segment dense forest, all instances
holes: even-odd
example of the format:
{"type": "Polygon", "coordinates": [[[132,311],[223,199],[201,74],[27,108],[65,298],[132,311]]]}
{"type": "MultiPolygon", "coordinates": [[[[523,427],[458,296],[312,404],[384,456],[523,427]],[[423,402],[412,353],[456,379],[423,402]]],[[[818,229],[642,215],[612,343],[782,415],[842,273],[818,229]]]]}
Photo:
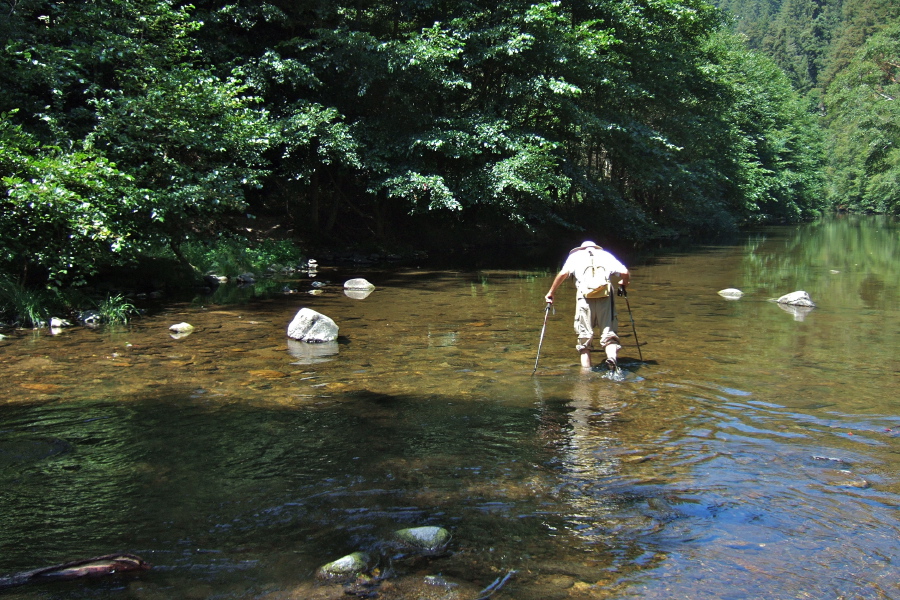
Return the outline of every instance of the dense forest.
{"type": "Polygon", "coordinates": [[[900,206],[900,109],[895,101],[900,93],[900,5],[896,0],[716,0],[716,4],[732,17],[733,30],[743,37],[747,46],[772,58],[788,76],[794,88],[806,98],[811,111],[818,112],[826,145],[827,166],[826,175],[828,204],[852,210],[898,214],[900,206]]]}
{"type": "Polygon", "coordinates": [[[892,212],[897,210],[896,98],[899,32],[892,0],[721,0],[721,9],[703,0],[486,1],[442,0],[199,0],[191,4],[168,0],[3,0],[0,24],[0,271],[10,280],[62,287],[78,284],[97,271],[153,255],[190,263],[198,248],[223,244],[254,245],[262,228],[302,246],[439,247],[490,240],[539,240],[585,233],[638,246],[714,236],[747,224],[798,221],[841,206],[892,212]]]}

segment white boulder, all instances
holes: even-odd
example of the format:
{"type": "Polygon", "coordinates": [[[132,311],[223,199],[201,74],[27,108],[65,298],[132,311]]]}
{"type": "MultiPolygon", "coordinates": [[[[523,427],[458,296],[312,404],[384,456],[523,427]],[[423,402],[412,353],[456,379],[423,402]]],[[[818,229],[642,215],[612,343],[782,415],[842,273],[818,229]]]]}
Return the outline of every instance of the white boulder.
{"type": "Polygon", "coordinates": [[[311,343],[331,342],[337,340],[339,328],[335,322],[330,318],[309,308],[301,308],[287,328],[287,334],[290,338],[301,341],[311,343]]]}
{"type": "Polygon", "coordinates": [[[366,290],[370,291],[375,289],[375,286],[364,278],[356,278],[348,280],[344,284],[344,290],[366,290]]]}

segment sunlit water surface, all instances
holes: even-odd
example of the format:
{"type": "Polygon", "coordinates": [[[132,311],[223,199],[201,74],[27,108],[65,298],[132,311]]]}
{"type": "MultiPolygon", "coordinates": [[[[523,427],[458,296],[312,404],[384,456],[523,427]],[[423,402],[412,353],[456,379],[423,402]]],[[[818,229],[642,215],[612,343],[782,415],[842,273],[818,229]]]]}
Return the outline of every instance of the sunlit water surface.
{"type": "MultiPolygon", "coordinates": [[[[900,314],[900,246],[896,225],[879,219],[845,219],[761,232],[735,245],[702,248],[635,266],[629,300],[643,360],[639,356],[627,307],[619,301],[625,381],[610,382],[603,369],[580,373],[571,325],[574,288],[565,285],[549,318],[537,372],[532,376],[544,313],[543,298],[557,264],[545,271],[320,271],[316,280],[329,282],[321,295],[309,295],[310,277],[288,282],[299,292],[230,306],[203,301],[173,306],[118,329],[16,332],[0,343],[0,575],[117,551],[136,553],[154,565],[142,577],[22,587],[5,593],[9,598],[308,598],[335,592],[313,584],[317,566],[359,549],[381,556],[385,539],[402,526],[442,525],[454,535],[447,555],[394,564],[396,582],[440,574],[458,588],[436,588],[426,597],[466,599],[511,569],[516,571],[497,598],[900,598],[900,417],[897,403],[900,314]],[[288,344],[285,327],[304,305],[328,315],[341,327],[336,354],[288,344]],[[796,290],[807,290],[819,307],[805,313],[786,310],[768,300],[796,290]],[[369,278],[378,288],[364,301],[345,296],[341,283],[355,275],[369,278]],[[185,320],[197,329],[179,340],[170,336],[169,326],[185,320]],[[716,293],[733,286],[746,294],[732,302],[716,293]]],[[[401,586],[385,586],[380,598],[404,597],[401,586]]]]}

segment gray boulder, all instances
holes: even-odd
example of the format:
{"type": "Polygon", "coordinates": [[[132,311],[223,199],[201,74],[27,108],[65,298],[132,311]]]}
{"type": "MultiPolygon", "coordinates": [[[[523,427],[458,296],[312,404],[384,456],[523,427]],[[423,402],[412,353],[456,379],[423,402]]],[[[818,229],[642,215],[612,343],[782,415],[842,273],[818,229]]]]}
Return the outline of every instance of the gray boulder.
{"type": "Polygon", "coordinates": [[[309,308],[301,308],[287,328],[287,336],[296,340],[311,343],[331,342],[337,340],[339,328],[336,323],[330,318],[309,308]]]}
{"type": "Polygon", "coordinates": [[[816,306],[811,299],[808,293],[804,291],[796,291],[782,296],[776,300],[777,303],[789,305],[793,306],[808,307],[814,308],[816,306]]]}

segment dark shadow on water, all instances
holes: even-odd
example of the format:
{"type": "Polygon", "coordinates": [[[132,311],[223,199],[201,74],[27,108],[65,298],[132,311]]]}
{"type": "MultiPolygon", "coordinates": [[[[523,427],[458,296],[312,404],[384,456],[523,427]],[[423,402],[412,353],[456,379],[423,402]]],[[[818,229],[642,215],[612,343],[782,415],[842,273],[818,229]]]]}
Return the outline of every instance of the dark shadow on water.
{"type": "MultiPolygon", "coordinates": [[[[574,488],[560,496],[560,486],[580,486],[570,475],[575,428],[584,433],[578,414],[595,401],[586,398],[573,407],[570,399],[549,397],[522,404],[486,401],[473,405],[448,396],[406,397],[362,390],[335,399],[292,406],[221,405],[201,390],[158,390],[156,396],[128,401],[20,406],[3,410],[8,442],[0,450],[21,461],[0,461],[5,508],[17,516],[0,532],[0,544],[9,549],[0,570],[10,572],[116,549],[134,552],[153,563],[156,571],[141,585],[190,588],[200,572],[209,585],[228,587],[238,573],[246,586],[288,587],[303,581],[321,564],[359,549],[377,553],[394,529],[435,524],[450,529],[455,538],[449,555],[440,559],[440,572],[476,584],[491,579],[496,568],[541,572],[562,560],[575,544],[570,571],[588,579],[598,569],[634,569],[629,558],[648,551],[647,543],[630,534],[595,537],[610,549],[593,548],[590,568],[575,560],[597,532],[566,533],[585,510],[569,504],[574,488]],[[296,566],[288,576],[275,567],[286,559],[296,566]]],[[[578,470],[590,469],[607,478],[615,473],[614,463],[586,449],[577,453],[578,470]]],[[[592,511],[610,518],[623,508],[620,497],[594,498],[592,511]]],[[[80,598],[87,590],[67,589],[58,598],[80,598]]],[[[543,585],[531,575],[520,578],[520,584],[543,585]]],[[[610,429],[615,421],[603,420],[590,428],[610,429]]],[[[543,597],[543,591],[515,597],[543,597]]]]}

